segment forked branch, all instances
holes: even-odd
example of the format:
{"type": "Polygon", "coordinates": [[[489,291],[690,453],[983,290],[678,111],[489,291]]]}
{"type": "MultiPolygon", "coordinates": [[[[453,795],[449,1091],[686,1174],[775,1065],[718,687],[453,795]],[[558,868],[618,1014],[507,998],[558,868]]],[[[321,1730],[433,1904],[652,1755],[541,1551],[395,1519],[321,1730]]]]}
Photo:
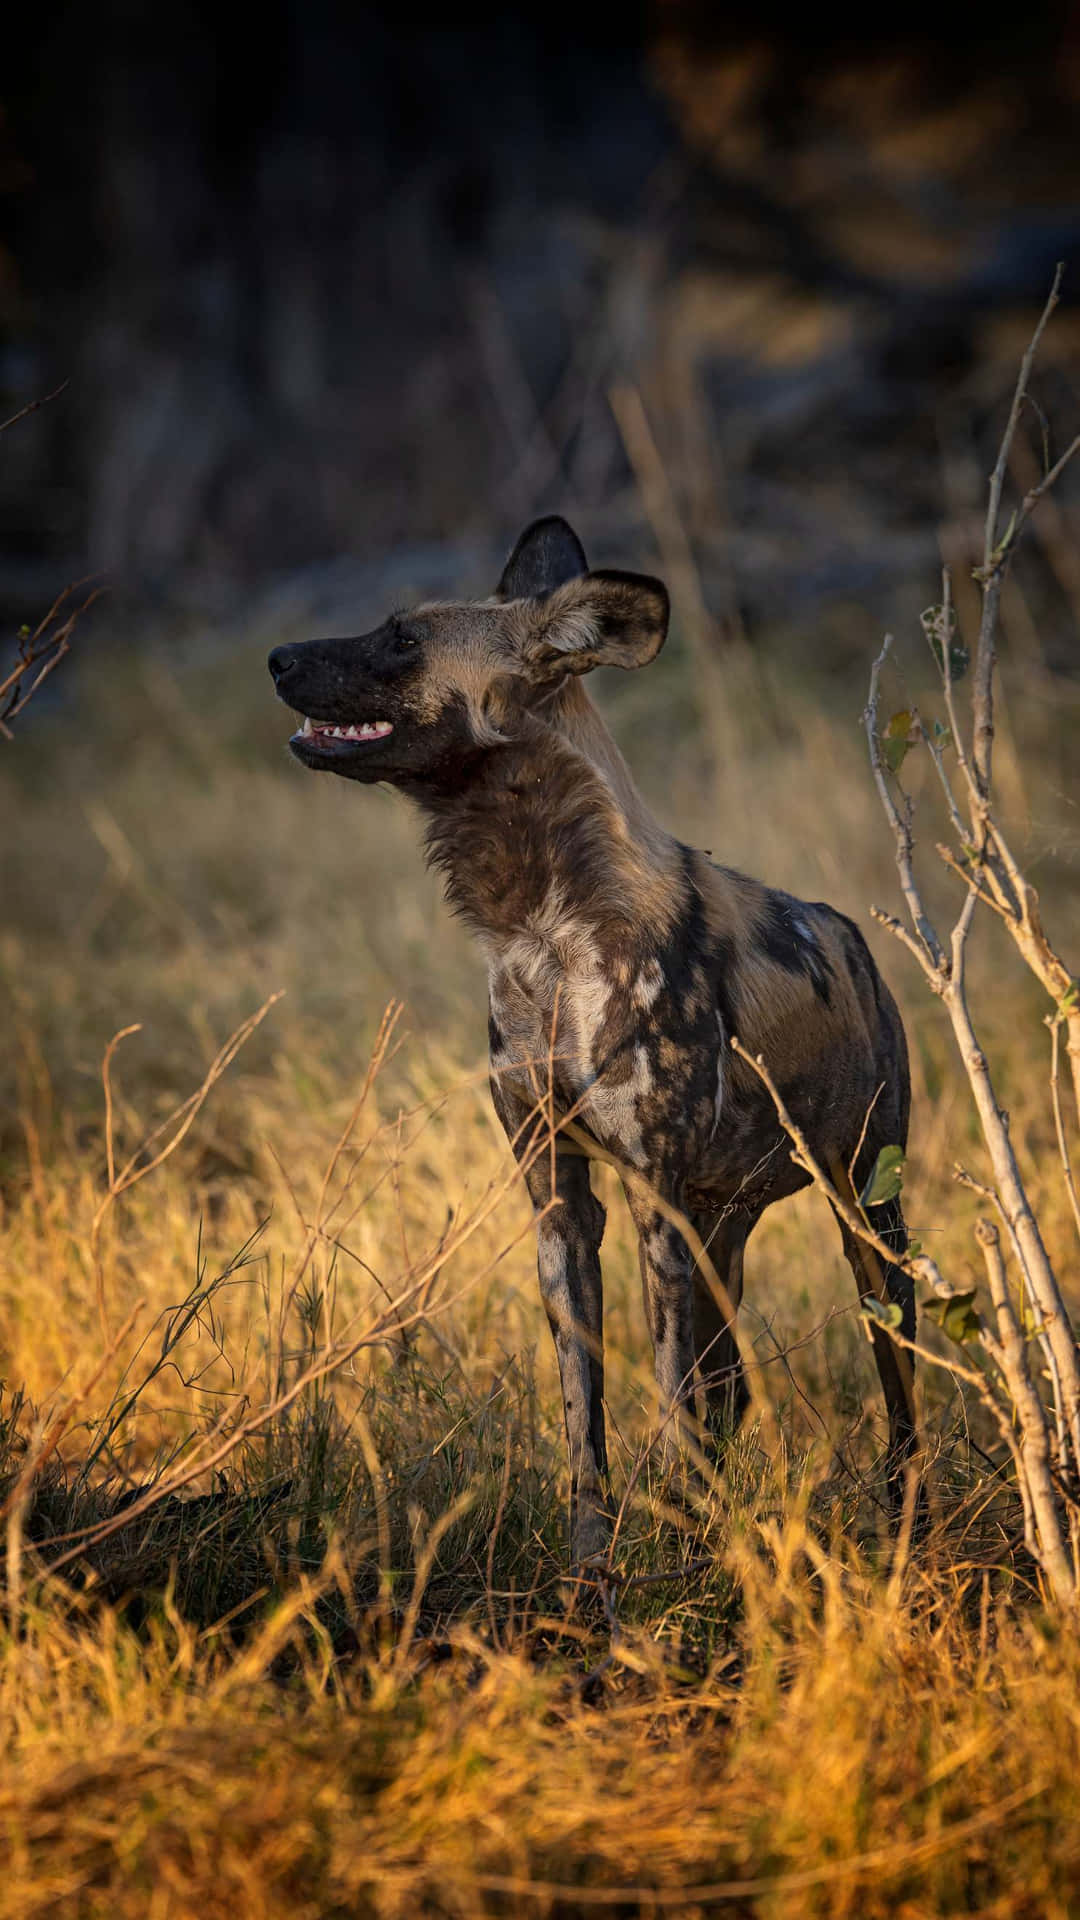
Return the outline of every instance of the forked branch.
{"type": "MultiPolygon", "coordinates": [[[[912,803],[886,769],[878,727],[879,681],[892,643],[887,639],[872,668],[864,720],[873,777],[894,841],[896,865],[911,929],[876,908],[873,914],[913,953],[927,982],[944,1004],[974,1100],[993,1174],[993,1186],[976,1185],[1001,1214],[1029,1304],[1022,1318],[1013,1307],[998,1228],[985,1219],[976,1228],[996,1319],[996,1333],[984,1319],[971,1325],[997,1370],[1002,1397],[993,1404],[998,1427],[1014,1456],[1025,1516],[1025,1534],[1055,1598],[1073,1603],[1080,1595],[1077,1566],[1070,1548],[1080,1482],[1080,1363],[1069,1315],[1030,1200],[970,1008],[966,979],[966,955],[977,903],[991,907],[1053,999],[1051,1093],[1063,1178],[1078,1231],[1080,1215],[1059,1094],[1058,1035],[1063,1024],[1080,1113],[1080,987],[1046,938],[1035,893],[1017,863],[995,818],[992,785],[993,700],[998,608],[1005,571],[1026,521],[1080,446],[1079,436],[1014,511],[1003,535],[999,533],[1002,490],[1039,343],[1059,297],[1060,268],[1021,365],[989,489],[982,565],[977,574],[983,598],[973,677],[970,751],[966,748],[955,699],[951,656],[950,588],[928,631],[942,678],[950,729],[970,801],[970,833],[963,832],[937,741],[930,743],[959,850],[938,846],[939,855],[964,886],[962,902],[947,942],[940,937],[925,907],[913,862],[912,803]]],[[[843,1197],[829,1191],[830,1202],[866,1240],[866,1227],[844,1213],[843,1197]]],[[[761,1064],[751,1061],[772,1092],[782,1122],[791,1129],[761,1064]]],[[[828,1186],[799,1149],[799,1157],[819,1185],[828,1186]]]]}

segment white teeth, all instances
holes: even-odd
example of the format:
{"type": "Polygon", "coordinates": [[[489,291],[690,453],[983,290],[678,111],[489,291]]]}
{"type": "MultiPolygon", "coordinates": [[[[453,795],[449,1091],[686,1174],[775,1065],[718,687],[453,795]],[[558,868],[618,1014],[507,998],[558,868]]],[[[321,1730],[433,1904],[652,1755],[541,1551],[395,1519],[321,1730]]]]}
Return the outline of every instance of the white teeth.
{"type": "Polygon", "coordinates": [[[346,727],[325,725],[321,723],[313,723],[306,718],[302,730],[303,734],[314,734],[346,740],[367,740],[387,737],[393,730],[392,723],[385,721],[375,721],[351,725],[346,727]]]}

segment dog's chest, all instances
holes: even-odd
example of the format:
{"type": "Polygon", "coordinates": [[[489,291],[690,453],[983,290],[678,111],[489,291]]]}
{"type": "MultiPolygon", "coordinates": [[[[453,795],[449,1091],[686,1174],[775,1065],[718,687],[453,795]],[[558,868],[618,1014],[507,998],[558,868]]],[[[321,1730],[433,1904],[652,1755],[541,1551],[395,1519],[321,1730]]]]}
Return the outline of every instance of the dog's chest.
{"type": "Polygon", "coordinates": [[[512,1071],[516,1081],[547,1090],[550,1079],[564,1096],[576,1101],[601,1075],[615,1034],[623,1024],[617,986],[592,954],[582,952],[576,965],[565,966],[549,946],[522,937],[488,968],[493,1067],[498,1071],[512,1071]]]}
{"type": "Polygon", "coordinates": [[[706,1052],[673,1039],[662,1017],[668,999],[663,971],[655,959],[632,967],[618,960],[608,965],[585,930],[571,928],[560,943],[522,933],[490,958],[489,977],[492,1072],[530,1106],[548,1100],[551,1088],[564,1113],[568,1108],[593,1137],[625,1164],[639,1169],[689,1152],[694,1159],[715,1124],[717,1105],[715,1014],[710,1016],[711,1043],[706,1052]]]}

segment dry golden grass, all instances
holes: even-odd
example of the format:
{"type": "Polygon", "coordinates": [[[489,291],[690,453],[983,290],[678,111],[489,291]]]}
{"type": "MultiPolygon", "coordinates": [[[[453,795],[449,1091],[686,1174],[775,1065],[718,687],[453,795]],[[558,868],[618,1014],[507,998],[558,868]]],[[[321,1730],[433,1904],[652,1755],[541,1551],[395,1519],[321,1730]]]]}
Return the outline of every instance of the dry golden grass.
{"type": "MultiPolygon", "coordinates": [[[[695,1505],[671,1511],[641,1454],[652,1398],[631,1233],[605,1173],[608,1369],[617,1490],[630,1490],[618,1548],[617,1617],[565,1599],[558,1383],[533,1279],[527,1211],[486,1098],[482,966],[418,860],[416,822],[395,796],[311,779],[286,758],[258,635],[224,658],[103,654],[0,763],[6,910],[0,955],[12,1082],[0,1110],[0,1500],[64,1398],[87,1384],[130,1314],[135,1322],[77,1407],[9,1536],[0,1628],[0,1915],[267,1915],[753,1910],[772,1915],[1067,1914],[1079,1871],[1080,1653],[1041,1613],[1010,1495],[977,1451],[987,1438],[946,1372],[923,1375],[934,1525],[911,1564],[894,1568],[877,1498],[883,1410],[834,1232],[811,1195],[774,1211],[750,1248],[746,1316],[773,1413],[743,1433],[695,1505]],[[185,1488],[44,1577],[58,1536],[113,1517],[157,1475],[178,1471],[214,1421],[256,1411],[327,1347],[383,1317],[376,1341],[185,1488]],[[101,1057],[116,1030],[141,1021],[113,1059],[117,1152],[130,1151],[192,1091],[229,1031],[284,989],[167,1163],[106,1209],[101,1057]],[[320,1206],[320,1188],[391,996],[407,1009],[320,1206]],[[384,1315],[408,1274],[429,1271],[419,1320],[395,1329],[384,1315]],[[169,1310],[188,1300],[187,1330],[160,1365],[169,1310]],[[455,1253],[438,1261],[449,1230],[473,1222],[455,1253]]],[[[817,666],[776,635],[765,659],[733,651],[702,716],[678,632],[654,673],[603,690],[615,725],[663,818],[722,858],[859,916],[895,889],[858,734],[864,662],[817,666]]],[[[999,763],[1004,809],[1066,952],[1080,933],[1071,755],[1077,695],[1029,668],[1006,681],[999,763]]],[[[978,1284],[969,1202],[950,1181],[955,1157],[981,1168],[968,1094],[905,956],[876,942],[910,1023],[916,1098],[907,1215],[950,1277],[978,1284]]],[[[990,926],[981,933],[974,993],[1049,1242],[1067,1275],[1077,1260],[1054,1159],[1040,1001],[990,926]]],[[[907,667],[920,689],[930,681],[913,641],[907,667]]]]}

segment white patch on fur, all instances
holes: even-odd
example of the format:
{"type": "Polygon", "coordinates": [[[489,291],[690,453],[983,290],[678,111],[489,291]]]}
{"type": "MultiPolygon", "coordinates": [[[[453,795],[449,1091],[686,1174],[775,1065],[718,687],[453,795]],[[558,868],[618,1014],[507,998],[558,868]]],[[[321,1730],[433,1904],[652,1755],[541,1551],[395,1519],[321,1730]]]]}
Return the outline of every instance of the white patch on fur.
{"type": "Polygon", "coordinates": [[[555,1027],[554,1052],[579,1086],[587,1085],[597,1070],[597,1041],[614,987],[603,969],[594,935],[586,923],[567,910],[561,890],[554,886],[520,932],[500,952],[501,965],[533,1003],[546,1034],[543,1052],[551,1048],[551,1028],[555,1027]]]}
{"type": "Polygon", "coordinates": [[[596,1041],[605,1017],[612,990],[610,981],[597,966],[577,979],[571,978],[567,981],[565,996],[575,1031],[580,1072],[587,1078],[597,1071],[596,1041]]]}
{"type": "Polygon", "coordinates": [[[494,991],[489,993],[489,1012],[499,1029],[502,1044],[490,1051],[489,1064],[491,1072],[497,1076],[514,1066],[515,1056],[505,1043],[505,1034],[506,1018],[494,991]]]}
{"type": "Polygon", "coordinates": [[[672,1248],[671,1237],[664,1227],[658,1226],[650,1231],[647,1238],[647,1257],[650,1264],[656,1272],[664,1272],[672,1263],[672,1248]]]}
{"type": "Polygon", "coordinates": [[[567,1265],[567,1254],[564,1240],[541,1224],[537,1237],[539,1275],[542,1297],[545,1305],[567,1327],[570,1323],[570,1300],[567,1265]]]}
{"type": "Polygon", "coordinates": [[[642,1012],[649,1012],[659,995],[664,984],[664,974],[656,958],[650,958],[639,971],[634,981],[631,993],[633,1005],[642,1012]]]}
{"type": "Polygon", "coordinates": [[[714,1099],[714,1119],[710,1137],[715,1136],[721,1118],[724,1090],[724,1042],[725,1038],[723,1022],[718,1011],[716,1017],[720,1044],[717,1058],[716,1079],[716,1089],[714,1099]]]}
{"type": "Polygon", "coordinates": [[[631,1082],[610,1087],[600,1080],[588,1090],[583,1099],[584,1114],[592,1131],[617,1159],[636,1169],[646,1164],[643,1136],[631,1082]]]}
{"type": "Polygon", "coordinates": [[[634,1051],[632,1074],[621,1084],[607,1086],[602,1080],[589,1089],[584,1101],[586,1113],[598,1136],[616,1156],[634,1167],[643,1167],[647,1159],[638,1103],[653,1090],[653,1077],[646,1047],[640,1044],[634,1051]]]}
{"type": "MultiPolygon", "coordinates": [[[[616,986],[604,968],[593,931],[581,917],[568,910],[561,890],[553,888],[519,933],[490,955],[489,987],[492,1009],[505,1042],[496,1067],[522,1067],[521,1084],[539,1098],[546,1089],[554,1023],[558,1078],[582,1100],[581,1118],[611,1152],[630,1167],[641,1168],[647,1163],[640,1105],[654,1090],[654,1077],[646,1044],[634,1047],[629,1078],[613,1085],[603,1079],[602,1034],[616,986]]],[[[665,981],[657,962],[649,961],[641,970],[630,993],[638,1010],[649,1010],[665,981]]]]}

